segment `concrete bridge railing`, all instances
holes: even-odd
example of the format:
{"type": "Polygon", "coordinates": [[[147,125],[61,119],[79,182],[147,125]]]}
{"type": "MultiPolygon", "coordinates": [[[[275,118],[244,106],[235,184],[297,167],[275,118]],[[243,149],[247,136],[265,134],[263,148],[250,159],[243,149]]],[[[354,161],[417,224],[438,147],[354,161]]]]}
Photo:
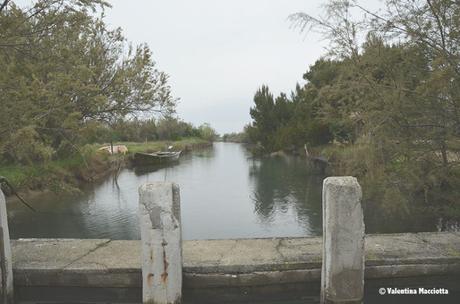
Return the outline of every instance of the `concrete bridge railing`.
{"type": "MultiPolygon", "coordinates": [[[[460,272],[460,233],[434,233],[375,235],[365,236],[361,203],[361,188],[353,177],[331,177],[324,180],[323,189],[323,238],[288,238],[182,241],[181,232],[179,187],[171,183],[155,183],[141,186],[139,190],[139,215],[142,241],[83,240],[61,239],[23,239],[10,242],[7,230],[5,200],[0,192],[0,224],[2,228],[1,249],[1,280],[2,303],[12,303],[13,272],[15,287],[20,290],[32,288],[32,297],[42,294],[41,290],[60,289],[106,290],[111,295],[115,289],[119,298],[123,289],[130,295],[134,290],[142,289],[142,302],[147,303],[180,303],[185,290],[201,290],[209,288],[271,286],[267,291],[276,290],[275,286],[282,284],[319,285],[322,303],[361,303],[363,296],[364,278],[374,280],[416,277],[431,275],[449,275],[458,276],[460,272]]],[[[130,301],[138,301],[136,293],[130,301]]]]}
{"type": "MultiPolygon", "coordinates": [[[[364,228],[363,213],[361,205],[361,189],[355,177],[329,177],[324,180],[323,189],[323,256],[321,282],[321,303],[362,303],[364,291],[364,228]]],[[[182,280],[182,252],[179,187],[170,183],[152,183],[140,187],[139,192],[140,197],[139,202],[142,249],[142,259],[143,299],[144,303],[153,303],[164,304],[177,303],[181,302],[182,280]]]]}
{"type": "MultiPolygon", "coordinates": [[[[360,303],[363,297],[364,271],[364,227],[361,203],[361,188],[354,177],[331,177],[324,180],[323,191],[323,259],[322,268],[321,303],[333,303],[346,301],[360,303]]],[[[180,212],[180,200],[179,187],[175,184],[163,182],[142,185],[139,190],[139,215],[141,236],[142,258],[142,291],[144,303],[167,304],[180,303],[182,295],[182,246],[180,212]]],[[[1,287],[3,303],[11,304],[13,297],[13,283],[12,260],[8,229],[5,199],[2,192],[0,199],[1,287]]]]}
{"type": "MultiPolygon", "coordinates": [[[[362,195],[360,186],[355,177],[329,177],[324,180],[323,189],[323,252],[321,294],[321,303],[362,303],[364,288],[364,226],[361,199],[362,195]]],[[[139,201],[142,253],[143,303],[167,304],[180,303],[182,287],[182,250],[179,187],[171,183],[157,182],[141,186],[139,190],[140,197],[139,201]]]]}
{"type": "Polygon", "coordinates": [[[13,303],[13,281],[12,258],[11,249],[8,226],[7,217],[6,201],[3,193],[0,189],[0,295],[1,303],[9,304],[13,303]]]}

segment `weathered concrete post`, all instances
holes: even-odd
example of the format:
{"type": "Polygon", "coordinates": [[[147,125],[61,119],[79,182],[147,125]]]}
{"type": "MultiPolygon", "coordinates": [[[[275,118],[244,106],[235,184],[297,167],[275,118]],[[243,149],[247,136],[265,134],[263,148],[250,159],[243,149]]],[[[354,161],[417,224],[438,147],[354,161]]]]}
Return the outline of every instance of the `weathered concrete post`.
{"type": "Polygon", "coordinates": [[[364,229],[363,214],[361,205],[362,191],[355,177],[328,177],[323,182],[323,251],[321,285],[321,304],[344,303],[351,304],[362,303],[364,287],[364,229]]]}
{"type": "Polygon", "coordinates": [[[161,182],[156,182],[144,185],[139,188],[140,199],[139,202],[139,213],[142,249],[143,303],[154,304],[176,304],[181,303],[182,283],[182,247],[180,213],[180,200],[179,187],[173,183],[161,182]]]}
{"type": "Polygon", "coordinates": [[[0,189],[0,299],[1,299],[0,303],[9,304],[13,303],[13,282],[12,259],[8,225],[7,216],[6,201],[2,191],[0,189]]]}

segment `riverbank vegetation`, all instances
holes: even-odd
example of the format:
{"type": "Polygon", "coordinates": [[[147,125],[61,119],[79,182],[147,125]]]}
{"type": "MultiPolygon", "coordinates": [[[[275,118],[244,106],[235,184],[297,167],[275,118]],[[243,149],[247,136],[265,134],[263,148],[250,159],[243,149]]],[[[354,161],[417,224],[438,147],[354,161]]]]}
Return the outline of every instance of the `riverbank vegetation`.
{"type": "MultiPolygon", "coordinates": [[[[168,146],[173,146],[175,150],[189,151],[207,147],[212,144],[209,140],[197,137],[190,137],[177,140],[163,140],[140,142],[113,142],[114,145],[125,145],[128,149],[127,154],[117,154],[111,155],[97,150],[103,145],[97,143],[85,145],[82,150],[78,153],[65,158],[53,159],[46,162],[27,165],[15,163],[3,163],[0,167],[0,176],[4,176],[15,188],[23,192],[31,190],[73,193],[78,193],[80,188],[86,184],[100,180],[122,168],[129,165],[133,154],[137,152],[146,152],[148,153],[167,149],[168,146]]],[[[11,189],[5,187],[4,191],[9,194],[11,189]]]]}
{"type": "Polygon", "coordinates": [[[104,11],[110,7],[108,2],[101,0],[90,1],[76,0],[35,0],[28,6],[18,6],[15,1],[1,0],[0,5],[0,94],[0,175],[7,177],[12,184],[22,189],[37,189],[50,188],[57,190],[76,185],[76,181],[90,181],[119,164],[118,156],[110,156],[96,153],[99,144],[121,141],[142,142],[147,144],[130,144],[134,151],[163,146],[167,140],[179,145],[187,146],[213,140],[217,133],[207,124],[195,127],[175,117],[174,113],[178,99],[172,96],[167,74],[159,70],[147,45],[143,44],[135,46],[128,42],[120,28],[111,29],[105,21],[104,11]],[[155,144],[151,141],[163,141],[155,144]]]}
{"type": "Polygon", "coordinates": [[[256,92],[250,113],[253,120],[247,131],[248,137],[266,153],[283,149],[300,149],[307,145],[311,150],[328,157],[334,174],[357,176],[363,188],[365,203],[376,211],[398,214],[403,217],[419,211],[436,213],[445,218],[460,218],[460,48],[460,3],[453,1],[398,1],[388,0],[383,11],[372,12],[355,1],[330,1],[322,18],[299,13],[290,16],[293,25],[303,32],[312,29],[319,30],[330,43],[328,55],[317,61],[303,76],[306,84],[297,86],[291,94],[273,95],[267,86],[263,86],[256,92]]]}

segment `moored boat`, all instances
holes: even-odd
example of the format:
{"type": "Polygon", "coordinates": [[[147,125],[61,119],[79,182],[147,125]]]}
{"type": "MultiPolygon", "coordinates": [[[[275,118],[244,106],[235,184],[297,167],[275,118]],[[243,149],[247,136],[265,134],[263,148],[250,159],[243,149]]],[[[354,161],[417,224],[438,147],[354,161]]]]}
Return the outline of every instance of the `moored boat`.
{"type": "Polygon", "coordinates": [[[178,160],[180,156],[182,151],[164,151],[166,152],[158,151],[160,152],[149,153],[145,153],[139,152],[134,154],[134,160],[136,164],[145,165],[160,164],[177,161],[178,160]]]}

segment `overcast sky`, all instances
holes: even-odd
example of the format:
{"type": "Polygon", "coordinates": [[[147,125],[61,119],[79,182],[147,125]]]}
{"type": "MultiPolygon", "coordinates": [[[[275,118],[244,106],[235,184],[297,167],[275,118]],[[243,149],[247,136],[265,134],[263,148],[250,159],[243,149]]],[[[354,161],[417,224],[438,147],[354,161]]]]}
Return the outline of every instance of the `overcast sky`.
{"type": "Polygon", "coordinates": [[[304,35],[290,28],[290,24],[287,20],[289,14],[301,11],[316,15],[323,0],[237,0],[227,1],[205,0],[167,0],[162,1],[142,0],[129,1],[123,0],[111,0],[112,8],[107,11],[107,22],[112,26],[120,26],[129,40],[135,43],[146,42],[152,50],[159,68],[170,75],[170,82],[174,95],[181,99],[177,109],[178,116],[197,125],[207,121],[220,133],[240,131],[250,120],[249,111],[255,91],[263,84],[267,84],[274,93],[289,92],[295,87],[296,82],[301,82],[303,74],[309,65],[314,63],[324,52],[324,41],[314,34],[304,35]]]}
{"type": "MultiPolygon", "coordinates": [[[[251,121],[249,110],[253,103],[252,99],[257,89],[265,83],[275,95],[293,90],[297,82],[303,83],[302,76],[309,66],[326,53],[324,49],[326,42],[316,33],[302,34],[292,28],[287,18],[291,13],[304,12],[317,17],[323,11],[322,6],[328,0],[130,0],[109,0],[113,8],[106,9],[106,22],[112,27],[121,27],[127,39],[135,44],[147,43],[150,47],[159,68],[170,75],[170,83],[175,97],[181,98],[177,110],[179,117],[198,126],[207,121],[221,134],[241,131],[245,125],[251,121]]],[[[362,0],[365,7],[373,9],[382,8],[381,0],[362,0]]],[[[17,4],[30,5],[34,0],[15,0],[17,4]]]]}

